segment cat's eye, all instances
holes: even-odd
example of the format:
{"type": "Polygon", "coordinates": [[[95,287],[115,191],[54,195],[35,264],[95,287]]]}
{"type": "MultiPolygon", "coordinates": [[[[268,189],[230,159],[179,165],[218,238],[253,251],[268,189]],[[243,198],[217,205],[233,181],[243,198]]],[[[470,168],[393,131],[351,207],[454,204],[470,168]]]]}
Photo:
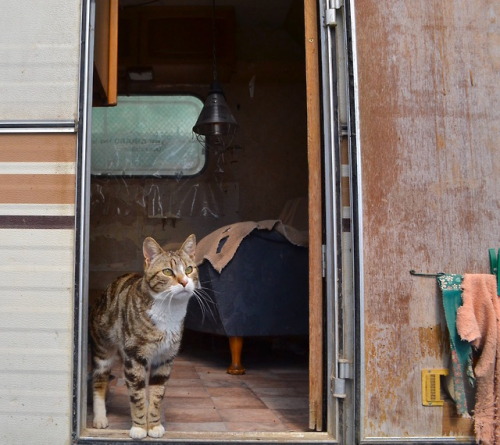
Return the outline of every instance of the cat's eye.
{"type": "Polygon", "coordinates": [[[174,276],[174,273],[172,269],[168,268],[164,269],[163,269],[162,273],[163,272],[165,275],[170,277],[174,276]]]}
{"type": "Polygon", "coordinates": [[[192,266],[188,266],[185,270],[185,273],[188,274],[192,273],[193,272],[193,268],[192,266]]]}

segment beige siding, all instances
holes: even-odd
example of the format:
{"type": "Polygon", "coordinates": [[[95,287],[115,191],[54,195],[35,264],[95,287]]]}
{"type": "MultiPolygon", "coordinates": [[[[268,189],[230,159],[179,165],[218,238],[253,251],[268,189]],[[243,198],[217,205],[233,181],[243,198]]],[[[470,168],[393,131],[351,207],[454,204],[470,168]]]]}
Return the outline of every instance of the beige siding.
{"type": "Polygon", "coordinates": [[[420,376],[421,369],[449,367],[447,347],[448,342],[440,296],[434,279],[411,277],[408,271],[463,273],[489,273],[488,248],[500,248],[498,225],[500,218],[500,171],[498,139],[500,132],[500,51],[500,4],[495,0],[435,0],[404,0],[384,1],[362,0],[356,2],[362,171],[364,260],[364,320],[363,437],[466,436],[472,433],[470,421],[457,419],[452,403],[447,402],[444,407],[422,407],[420,376]]]}
{"type": "Polygon", "coordinates": [[[0,120],[73,120],[77,118],[80,42],[80,0],[55,0],[47,1],[3,0],[0,21],[0,98],[0,120]]]}
{"type": "Polygon", "coordinates": [[[74,277],[75,257],[74,220],[76,135],[56,135],[39,134],[27,135],[5,135],[0,135],[0,381],[0,444],[45,444],[62,445],[70,443],[72,414],[72,374],[74,277]]]}
{"type": "Polygon", "coordinates": [[[70,444],[72,368],[72,347],[74,262],[74,232],[70,230],[18,230],[2,229],[0,233],[0,378],[2,382],[0,393],[0,444],[25,444],[29,443],[70,444]]]}

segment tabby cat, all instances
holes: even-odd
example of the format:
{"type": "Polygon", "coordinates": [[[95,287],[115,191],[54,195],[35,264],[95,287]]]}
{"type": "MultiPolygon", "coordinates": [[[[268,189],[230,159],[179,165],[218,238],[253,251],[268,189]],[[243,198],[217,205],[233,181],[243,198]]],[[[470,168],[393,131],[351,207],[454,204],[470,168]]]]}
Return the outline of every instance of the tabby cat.
{"type": "Polygon", "coordinates": [[[94,414],[93,427],[104,428],[108,426],[105,401],[110,372],[116,358],[120,357],[123,363],[125,380],[128,388],[131,410],[132,426],[129,433],[132,438],[139,439],[146,437],[162,437],[165,431],[160,418],[160,406],[175,357],[179,351],[188,301],[199,287],[198,273],[194,261],[196,240],[194,235],[190,235],[178,251],[164,251],[153,238],[147,237],[143,243],[143,252],[145,260],[143,276],[136,274],[123,275],[110,284],[90,313],[90,328],[93,364],[93,406],[94,414]]]}

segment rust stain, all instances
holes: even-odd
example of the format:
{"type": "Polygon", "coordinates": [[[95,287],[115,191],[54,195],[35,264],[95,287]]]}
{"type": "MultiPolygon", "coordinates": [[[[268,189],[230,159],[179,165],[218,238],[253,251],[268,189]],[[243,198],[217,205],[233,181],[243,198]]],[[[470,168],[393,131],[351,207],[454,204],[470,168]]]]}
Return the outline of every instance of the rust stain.
{"type": "Polygon", "coordinates": [[[418,341],[422,356],[441,357],[445,346],[445,342],[447,339],[440,325],[429,327],[418,327],[418,341]]]}
{"type": "Polygon", "coordinates": [[[457,414],[456,409],[453,403],[449,401],[445,401],[442,412],[442,436],[451,436],[474,437],[474,424],[472,418],[467,418],[461,417],[457,414]]]}

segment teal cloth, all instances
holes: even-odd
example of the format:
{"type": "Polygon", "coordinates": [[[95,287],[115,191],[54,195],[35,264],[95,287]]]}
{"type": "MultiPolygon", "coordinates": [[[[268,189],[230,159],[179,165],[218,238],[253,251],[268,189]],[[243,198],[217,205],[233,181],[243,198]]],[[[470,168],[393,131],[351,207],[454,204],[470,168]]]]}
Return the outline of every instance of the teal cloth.
{"type": "Polygon", "coordinates": [[[446,323],[448,329],[450,341],[450,348],[452,360],[452,375],[454,387],[454,399],[458,414],[462,416],[467,416],[474,406],[473,391],[475,380],[472,367],[472,348],[469,342],[462,340],[458,333],[456,322],[457,309],[462,305],[462,291],[461,286],[463,279],[463,275],[449,274],[440,274],[437,278],[438,284],[441,290],[446,323]]]}

